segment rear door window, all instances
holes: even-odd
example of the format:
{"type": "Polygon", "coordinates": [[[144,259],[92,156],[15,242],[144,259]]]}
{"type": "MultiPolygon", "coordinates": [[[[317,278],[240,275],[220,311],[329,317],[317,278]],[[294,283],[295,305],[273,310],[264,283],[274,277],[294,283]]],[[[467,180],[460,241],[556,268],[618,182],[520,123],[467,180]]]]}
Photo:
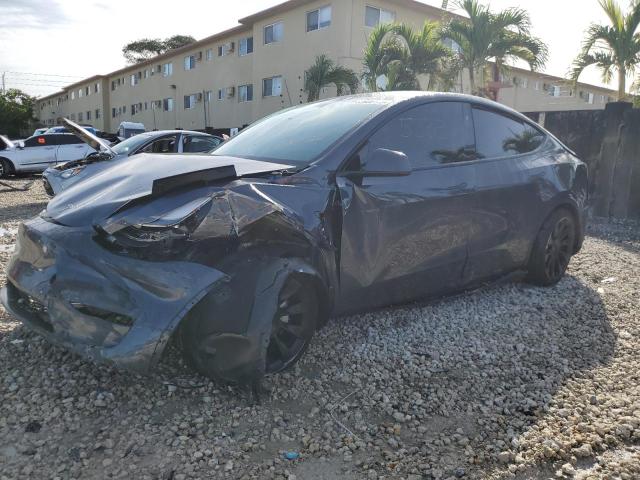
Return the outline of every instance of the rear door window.
{"type": "Polygon", "coordinates": [[[439,165],[467,161],[475,159],[475,152],[473,124],[471,117],[471,108],[469,104],[461,102],[438,102],[418,106],[400,114],[374,133],[370,139],[368,152],[372,152],[376,149],[381,148],[404,152],[408,157],[413,169],[427,168],[439,165]]]}
{"type": "Polygon", "coordinates": [[[58,139],[59,135],[55,134],[51,134],[47,135],[43,135],[35,136],[29,138],[24,141],[24,147],[42,147],[47,146],[58,145],[60,140],[58,139]]]}
{"type": "Polygon", "coordinates": [[[220,142],[219,138],[214,137],[196,136],[192,136],[188,135],[183,137],[183,153],[199,153],[208,152],[214,149],[220,142]]]}
{"type": "Polygon", "coordinates": [[[73,145],[86,143],[84,141],[75,135],[71,134],[59,134],[61,135],[56,135],[58,136],[60,140],[59,144],[62,145],[73,145]]]}
{"type": "Polygon", "coordinates": [[[489,110],[478,108],[473,108],[473,118],[475,126],[477,152],[480,158],[493,158],[511,156],[532,152],[542,145],[546,137],[541,131],[526,122],[489,110]]]}

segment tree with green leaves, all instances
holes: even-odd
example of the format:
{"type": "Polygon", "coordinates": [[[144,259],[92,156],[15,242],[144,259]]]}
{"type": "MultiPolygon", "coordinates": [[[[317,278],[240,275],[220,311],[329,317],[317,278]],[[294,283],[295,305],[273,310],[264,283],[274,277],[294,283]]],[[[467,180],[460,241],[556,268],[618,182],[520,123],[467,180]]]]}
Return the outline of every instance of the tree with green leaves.
{"type": "Polygon", "coordinates": [[[640,1],[634,0],[628,12],[624,13],[619,4],[613,0],[599,0],[599,4],[609,18],[610,25],[592,24],[587,31],[581,52],[575,60],[571,74],[572,79],[577,82],[580,76],[587,67],[595,66],[601,70],[603,82],[608,83],[612,80],[615,71],[618,78],[618,101],[626,99],[626,84],[627,76],[634,73],[637,66],[640,62],[640,34],[638,30],[640,26],[640,1]]]}
{"type": "Polygon", "coordinates": [[[481,5],[478,0],[460,0],[457,5],[468,15],[468,19],[452,18],[443,30],[443,37],[454,41],[458,46],[458,56],[469,73],[472,94],[480,94],[485,92],[485,70],[489,62],[493,62],[492,75],[493,82],[499,81],[500,73],[505,70],[507,62],[520,60],[527,62],[532,71],[542,68],[547,61],[548,50],[546,45],[539,39],[531,35],[530,30],[531,24],[529,14],[522,8],[511,8],[495,13],[491,12],[488,6],[481,5]]]}
{"type": "Polygon", "coordinates": [[[195,42],[196,40],[192,36],[180,35],[175,35],[164,40],[160,39],[143,39],[128,43],[122,49],[123,54],[128,63],[133,64],[143,62],[171,50],[177,49],[195,42]]]}
{"type": "Polygon", "coordinates": [[[35,121],[34,112],[35,98],[17,89],[9,89],[5,92],[0,91],[0,134],[4,134],[11,138],[20,137],[22,132],[31,127],[31,123],[35,121]]]}
{"type": "Polygon", "coordinates": [[[427,89],[431,89],[440,80],[445,80],[442,74],[453,66],[451,50],[445,46],[441,39],[439,23],[427,21],[421,30],[416,31],[406,24],[380,24],[374,29],[369,38],[363,56],[364,71],[363,80],[368,89],[372,91],[385,90],[421,90],[420,76],[430,75],[427,89]],[[379,78],[384,78],[386,83],[383,88],[379,83],[379,78]]]}
{"type": "Polygon", "coordinates": [[[337,65],[329,58],[323,54],[316,57],[315,62],[305,73],[304,89],[308,96],[308,102],[312,102],[318,100],[322,89],[331,85],[335,85],[338,97],[348,91],[352,94],[356,92],[359,85],[358,75],[355,72],[345,67],[337,65]]]}

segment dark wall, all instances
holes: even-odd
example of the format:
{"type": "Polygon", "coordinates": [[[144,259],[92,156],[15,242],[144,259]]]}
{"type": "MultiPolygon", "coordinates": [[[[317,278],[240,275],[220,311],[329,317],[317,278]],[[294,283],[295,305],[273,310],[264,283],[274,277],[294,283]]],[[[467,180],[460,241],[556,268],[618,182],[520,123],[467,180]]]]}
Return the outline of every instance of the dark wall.
{"type": "Polygon", "coordinates": [[[640,110],[633,109],[630,103],[609,103],[604,110],[592,110],[553,112],[533,112],[526,115],[540,123],[577,154],[588,165],[590,181],[589,190],[592,213],[597,216],[624,218],[640,218],[640,110]]]}

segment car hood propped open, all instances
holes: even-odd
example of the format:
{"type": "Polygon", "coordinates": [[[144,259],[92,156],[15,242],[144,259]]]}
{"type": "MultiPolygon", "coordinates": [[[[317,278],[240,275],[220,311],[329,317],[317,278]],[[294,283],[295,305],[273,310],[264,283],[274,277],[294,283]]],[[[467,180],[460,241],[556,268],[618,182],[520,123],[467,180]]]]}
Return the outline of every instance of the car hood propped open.
{"type": "Polygon", "coordinates": [[[228,178],[230,181],[241,177],[291,169],[290,165],[237,158],[206,155],[173,155],[141,154],[130,158],[127,162],[118,164],[75,185],[57,195],[47,206],[45,216],[59,224],[76,227],[94,225],[104,220],[132,200],[153,195],[160,195],[175,182],[200,184],[205,180],[218,181],[228,178]]]}

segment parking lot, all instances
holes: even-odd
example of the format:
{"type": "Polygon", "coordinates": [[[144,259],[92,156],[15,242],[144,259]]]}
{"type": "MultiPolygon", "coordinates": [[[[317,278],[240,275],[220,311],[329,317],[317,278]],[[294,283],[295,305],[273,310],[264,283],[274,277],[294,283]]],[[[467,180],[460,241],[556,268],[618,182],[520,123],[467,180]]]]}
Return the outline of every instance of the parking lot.
{"type": "MultiPolygon", "coordinates": [[[[244,389],[214,383],[188,371],[173,349],[153,376],[143,377],[94,364],[46,343],[0,309],[0,478],[128,478],[151,479],[221,478],[355,479],[504,478],[640,478],[640,224],[593,221],[582,252],[571,263],[568,276],[549,290],[520,283],[505,283],[428,304],[404,306],[333,320],[317,335],[303,360],[290,372],[266,379],[267,392],[258,405],[244,389]]],[[[16,192],[0,186],[0,283],[12,251],[18,224],[41,211],[48,200],[38,180],[27,192],[16,192]]],[[[33,179],[16,177],[7,182],[20,187],[33,179]]]]}

